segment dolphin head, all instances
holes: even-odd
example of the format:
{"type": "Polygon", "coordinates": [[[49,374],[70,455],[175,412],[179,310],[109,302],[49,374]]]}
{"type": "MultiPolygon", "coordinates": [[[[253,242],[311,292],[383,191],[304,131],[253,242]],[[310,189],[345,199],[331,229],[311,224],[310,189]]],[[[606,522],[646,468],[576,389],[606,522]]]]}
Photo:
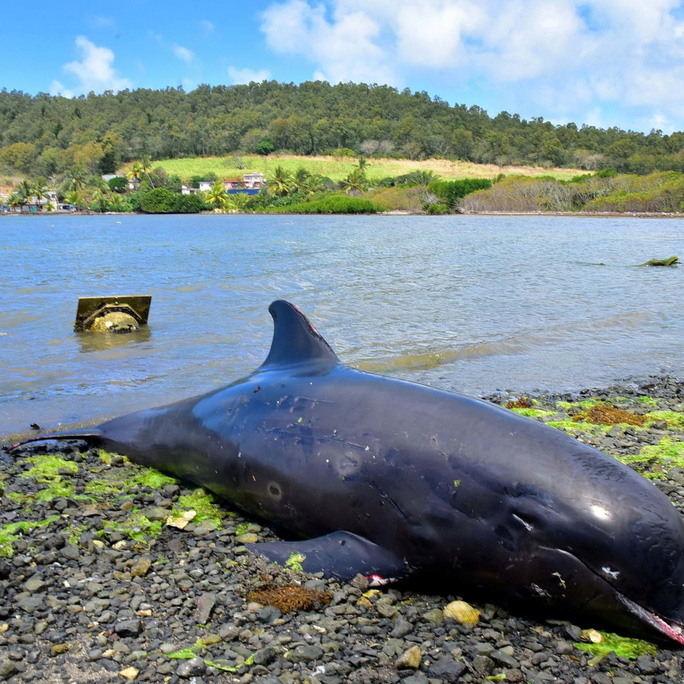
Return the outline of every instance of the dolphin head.
{"type": "Polygon", "coordinates": [[[627,467],[611,460],[606,462],[603,478],[578,478],[571,484],[576,493],[571,497],[559,497],[557,492],[526,486],[515,487],[510,498],[510,518],[522,541],[516,546],[522,563],[529,569],[524,575],[529,594],[574,613],[591,614],[601,621],[652,637],[655,633],[684,645],[684,525],[678,512],[657,488],[627,467]]]}

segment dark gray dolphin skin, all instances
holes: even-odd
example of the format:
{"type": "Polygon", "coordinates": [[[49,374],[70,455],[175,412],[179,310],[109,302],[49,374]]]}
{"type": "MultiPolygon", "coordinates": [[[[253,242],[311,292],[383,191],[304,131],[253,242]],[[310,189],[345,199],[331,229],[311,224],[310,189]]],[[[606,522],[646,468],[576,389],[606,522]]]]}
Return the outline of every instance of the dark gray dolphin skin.
{"type": "Polygon", "coordinates": [[[295,306],[278,300],[269,309],[274,321],[273,343],[266,361],[254,373],[221,389],[157,409],[141,411],[105,422],[93,430],[48,435],[27,440],[78,438],[130,457],[133,461],[196,483],[303,540],[251,545],[250,550],[282,564],[294,553],[303,555],[302,568],[346,580],[361,572],[379,582],[413,576],[429,581],[448,579],[456,592],[468,587],[496,590],[558,614],[571,612],[650,637],[665,636],[684,645],[684,526],[678,512],[656,487],[626,466],[559,431],[499,407],[465,396],[358,371],[341,364],[329,345],[295,306]]]}

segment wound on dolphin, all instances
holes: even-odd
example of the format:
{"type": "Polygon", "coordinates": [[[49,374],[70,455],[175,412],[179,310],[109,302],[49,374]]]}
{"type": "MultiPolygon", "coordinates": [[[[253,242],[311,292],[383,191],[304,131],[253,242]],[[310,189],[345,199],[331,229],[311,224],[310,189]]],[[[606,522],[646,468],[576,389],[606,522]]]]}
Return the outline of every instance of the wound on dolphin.
{"type": "Polygon", "coordinates": [[[668,499],[654,485],[623,464],[557,430],[481,400],[352,369],[340,362],[330,346],[299,309],[285,301],[274,301],[269,309],[274,321],[273,341],[265,362],[250,375],[201,396],[107,421],[94,429],[33,437],[24,443],[48,439],[81,439],[210,490],[251,514],[292,533],[301,540],[248,545],[252,552],[283,564],[296,552],[304,570],[348,581],[359,572],[379,582],[412,578],[430,587],[436,581],[501,593],[558,617],[570,614],[649,637],[666,637],[684,645],[684,523],[668,499]]]}

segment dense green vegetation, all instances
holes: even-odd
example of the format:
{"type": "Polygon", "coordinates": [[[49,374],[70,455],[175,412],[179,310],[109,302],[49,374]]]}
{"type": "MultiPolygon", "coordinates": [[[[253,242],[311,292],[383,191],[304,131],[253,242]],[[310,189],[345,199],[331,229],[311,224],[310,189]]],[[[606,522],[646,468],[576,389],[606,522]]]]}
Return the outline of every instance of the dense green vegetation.
{"type": "Polygon", "coordinates": [[[4,203],[16,210],[30,203],[49,209],[45,199],[53,189],[60,202],[82,210],[156,213],[218,211],[325,213],[351,213],[383,210],[433,213],[497,211],[678,212],[684,211],[684,133],[665,135],[658,131],[645,134],[570,124],[558,127],[539,119],[525,120],[505,112],[492,117],[479,107],[450,106],[438,98],[384,86],[311,82],[297,85],[267,82],[245,86],[201,86],[188,94],[181,89],[126,91],[68,98],[0,91],[0,186],[13,190],[4,203]],[[583,168],[592,172],[570,178],[572,169],[535,177],[498,174],[498,166],[465,169],[470,162],[583,168]],[[221,180],[257,170],[267,175],[267,187],[254,197],[228,193],[221,180]],[[196,189],[201,181],[214,183],[209,192],[181,195],[183,184],[196,189]],[[127,175],[105,182],[101,175],[118,171],[127,175]],[[456,166],[468,177],[453,180],[456,166]],[[407,158],[420,168],[406,169],[407,158]]]}
{"type": "Polygon", "coordinates": [[[152,160],[190,156],[227,155],[237,152],[266,154],[285,150],[304,155],[327,153],[418,159],[436,157],[502,164],[537,164],[578,167],[593,171],[610,165],[620,172],[644,174],[658,170],[684,170],[684,133],[663,134],[658,130],[647,134],[571,124],[556,126],[540,118],[526,120],[504,111],[492,117],[478,106],[453,105],[422,92],[400,91],[387,86],[345,83],[333,86],[325,82],[282,84],[273,81],[232,86],[200,86],[188,94],[182,89],[120,91],[69,99],[42,93],[34,96],[16,91],[0,91],[0,171],[52,178],[76,166],[90,173],[114,173],[123,163],[147,156],[152,160]]]}
{"type": "Polygon", "coordinates": [[[486,179],[474,179],[469,178],[455,181],[433,180],[428,185],[428,190],[436,194],[445,205],[452,209],[456,208],[460,200],[469,194],[477,190],[487,189],[491,187],[493,181],[486,179]]]}
{"type": "Polygon", "coordinates": [[[324,198],[307,202],[301,202],[279,207],[270,207],[268,211],[274,213],[324,214],[367,214],[376,213],[384,209],[369,200],[345,195],[331,195],[324,198]]]}

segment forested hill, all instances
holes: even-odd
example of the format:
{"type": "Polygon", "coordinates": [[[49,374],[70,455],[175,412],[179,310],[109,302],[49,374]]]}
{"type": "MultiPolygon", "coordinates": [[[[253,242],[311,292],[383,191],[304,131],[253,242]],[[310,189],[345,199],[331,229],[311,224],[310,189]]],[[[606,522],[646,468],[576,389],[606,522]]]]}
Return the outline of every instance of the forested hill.
{"type": "Polygon", "coordinates": [[[388,86],[310,82],[299,85],[268,82],[231,86],[201,86],[187,93],[180,89],[119,91],[70,99],[42,94],[33,96],[19,92],[0,91],[0,170],[52,177],[77,163],[93,172],[114,172],[122,163],[148,155],[152,160],[194,155],[224,155],[236,152],[290,151],[302,155],[322,154],[345,148],[367,156],[420,158],[441,157],[502,164],[543,164],[598,169],[611,165],[621,172],[647,173],[656,170],[684,170],[684,132],[665,135],[658,131],[646,134],[571,124],[555,126],[538,117],[529,121],[503,111],[493,117],[479,107],[453,106],[424,92],[399,91],[388,86]]]}

